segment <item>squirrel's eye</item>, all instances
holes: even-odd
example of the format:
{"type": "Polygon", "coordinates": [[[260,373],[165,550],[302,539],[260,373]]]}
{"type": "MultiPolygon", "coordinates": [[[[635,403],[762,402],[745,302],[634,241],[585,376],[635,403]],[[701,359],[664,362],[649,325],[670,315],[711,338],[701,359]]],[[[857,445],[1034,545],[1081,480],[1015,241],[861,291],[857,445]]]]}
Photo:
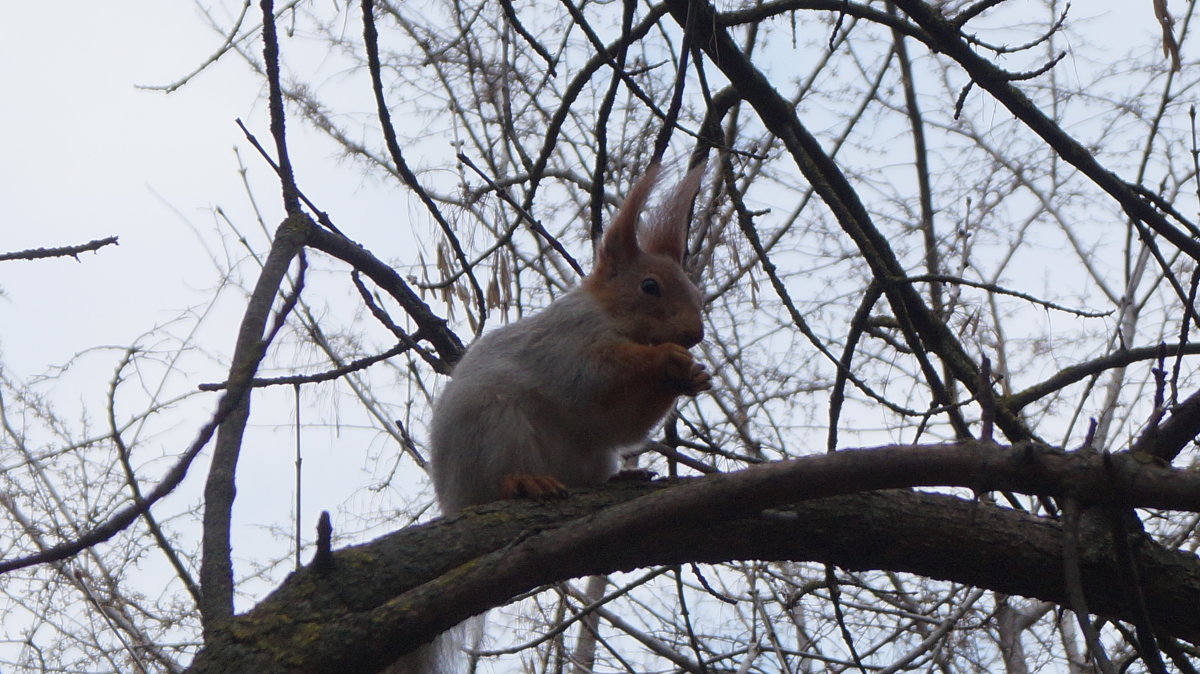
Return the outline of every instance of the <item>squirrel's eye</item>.
{"type": "Polygon", "coordinates": [[[657,297],[661,296],[661,290],[658,282],[653,278],[646,278],[641,283],[641,290],[645,293],[657,297]]]}

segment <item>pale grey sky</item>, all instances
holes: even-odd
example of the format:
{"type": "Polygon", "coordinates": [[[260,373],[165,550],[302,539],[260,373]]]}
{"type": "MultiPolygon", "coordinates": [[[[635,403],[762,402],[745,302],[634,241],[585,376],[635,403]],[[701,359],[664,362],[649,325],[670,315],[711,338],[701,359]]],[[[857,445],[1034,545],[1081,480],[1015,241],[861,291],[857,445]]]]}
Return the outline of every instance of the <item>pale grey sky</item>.
{"type": "MultiPolygon", "coordinates": [[[[223,255],[217,243],[224,234],[212,212],[219,205],[250,234],[257,234],[232,148],[239,147],[269,229],[282,216],[275,182],[233,121],[240,117],[266,142],[267,136],[261,82],[236,55],[229,55],[171,95],[134,88],[171,82],[205,61],[222,42],[192,2],[156,0],[51,3],[6,0],[0,8],[0,252],[75,244],[112,235],[120,236],[120,245],[71,259],[0,262],[0,363],[16,379],[35,375],[97,345],[125,346],[192,306],[202,306],[217,282],[210,254],[223,255]]],[[[403,188],[364,181],[360,168],[339,160],[333,148],[293,120],[290,137],[301,185],[352,236],[366,242],[384,259],[414,261],[398,222],[413,214],[403,188]]],[[[241,469],[254,488],[240,490],[234,554],[255,557],[254,544],[281,546],[256,527],[268,524],[288,525],[291,502],[290,436],[256,417],[263,426],[255,430],[241,469]]],[[[352,498],[368,498],[361,457],[314,450],[306,456],[306,472],[321,477],[303,516],[310,524],[320,509],[334,507],[352,498]]],[[[1072,10],[1077,16],[1107,11],[1114,49],[1120,50],[1122,33],[1155,31],[1151,0],[1083,0],[1072,10]]],[[[103,391],[120,354],[114,350],[81,358],[76,389],[61,396],[95,419],[102,415],[103,391]]],[[[196,383],[220,378],[216,363],[231,349],[244,298],[230,292],[205,332],[206,369],[194,372],[196,383]]],[[[284,39],[285,59],[324,72],[323,86],[336,87],[355,75],[340,72],[312,42],[284,39]]],[[[161,446],[165,458],[147,467],[147,477],[165,468],[206,419],[199,415],[175,418],[176,432],[161,446]]],[[[290,414],[290,391],[266,393],[256,399],[256,410],[285,423],[290,414]]],[[[326,430],[323,439],[353,444],[349,428],[326,430]]],[[[201,463],[189,479],[185,494],[196,495],[205,468],[201,463]]],[[[215,398],[208,395],[195,411],[209,410],[215,398]]],[[[1073,67],[1069,59],[1058,72],[1069,77],[1073,67]]]]}
{"type": "MultiPolygon", "coordinates": [[[[203,63],[223,42],[193,2],[131,0],[117,3],[1,3],[0,12],[0,252],[71,245],[115,235],[121,244],[72,258],[0,262],[0,365],[8,376],[21,381],[71,361],[73,374],[39,390],[52,393],[59,413],[72,422],[86,416],[96,432],[104,432],[105,390],[126,345],[169,348],[162,339],[141,337],[193,308],[203,309],[221,279],[210,255],[226,262],[248,255],[213,213],[220,206],[263,252],[267,248],[237,170],[236,147],[246,167],[267,227],[273,230],[282,216],[277,182],[234,123],[239,117],[269,146],[262,83],[236,54],[228,54],[186,86],[170,94],[136,87],[170,83],[203,63]]],[[[264,526],[292,526],[292,440],[287,425],[293,417],[290,388],[258,396],[241,468],[235,527],[235,555],[241,559],[285,555],[291,543],[263,531],[264,526]]],[[[295,120],[289,134],[302,187],[350,233],[379,236],[379,221],[405,212],[406,197],[397,187],[364,181],[361,169],[340,160],[334,148],[295,120]]],[[[308,538],[319,510],[338,508],[373,479],[360,451],[378,439],[355,436],[352,418],[342,428],[316,428],[304,468],[312,477],[304,519],[308,538]],[[340,441],[360,452],[351,458],[332,450],[340,441]]],[[[167,388],[174,395],[207,381],[220,381],[244,306],[244,295],[227,291],[204,325],[199,354],[186,360],[188,370],[167,388]]],[[[141,475],[152,479],[162,474],[193,438],[217,399],[209,394],[157,416],[160,434],[139,453],[141,475]]],[[[327,84],[338,87],[336,67],[310,42],[284,37],[285,57],[319,68],[332,68],[327,84]]],[[[155,511],[166,516],[197,501],[207,467],[203,455],[179,492],[155,511]]],[[[120,413],[131,415],[157,383],[149,372],[130,374],[120,413]]],[[[161,560],[151,555],[144,560],[149,592],[161,592],[161,560]]],[[[185,531],[183,546],[194,544],[200,529],[177,520],[173,529],[185,531]]],[[[252,284],[256,266],[246,259],[237,264],[243,281],[252,284]]],[[[314,386],[317,407],[329,411],[331,393],[314,386]]],[[[165,328],[181,337],[194,322],[183,321],[165,328]]],[[[394,227],[383,239],[397,245],[394,227]]],[[[277,579],[269,578],[255,591],[269,588],[277,579]]],[[[256,25],[257,2],[247,26],[256,25]]],[[[239,562],[239,574],[252,571],[239,562]]],[[[378,501],[360,509],[379,509],[378,501]]]]}

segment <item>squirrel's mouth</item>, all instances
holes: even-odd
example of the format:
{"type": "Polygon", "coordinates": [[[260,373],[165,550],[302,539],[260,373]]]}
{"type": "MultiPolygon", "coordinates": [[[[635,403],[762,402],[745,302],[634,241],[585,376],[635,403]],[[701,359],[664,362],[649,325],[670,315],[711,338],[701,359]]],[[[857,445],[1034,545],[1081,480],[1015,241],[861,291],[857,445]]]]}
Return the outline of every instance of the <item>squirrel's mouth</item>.
{"type": "Polygon", "coordinates": [[[646,346],[656,347],[665,344],[676,344],[685,348],[689,349],[702,341],[702,337],[693,339],[693,336],[689,335],[682,339],[665,339],[659,340],[645,339],[636,341],[646,346]]]}
{"type": "Polygon", "coordinates": [[[659,346],[664,344],[671,343],[690,349],[698,344],[703,340],[704,334],[703,327],[701,326],[693,330],[679,331],[671,331],[670,336],[662,337],[664,333],[654,334],[648,334],[656,331],[647,331],[639,334],[628,335],[628,338],[637,343],[647,346],[659,346]]]}

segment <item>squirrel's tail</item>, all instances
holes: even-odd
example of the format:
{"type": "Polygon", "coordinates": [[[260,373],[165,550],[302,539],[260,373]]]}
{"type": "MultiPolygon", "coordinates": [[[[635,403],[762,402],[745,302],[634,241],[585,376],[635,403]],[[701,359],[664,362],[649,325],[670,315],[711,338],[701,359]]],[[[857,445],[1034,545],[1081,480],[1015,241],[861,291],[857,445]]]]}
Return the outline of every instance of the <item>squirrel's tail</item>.
{"type": "Polygon", "coordinates": [[[381,674],[459,674],[466,669],[462,662],[465,656],[463,649],[465,644],[477,649],[481,638],[484,615],[479,615],[462,622],[439,635],[432,641],[403,656],[383,670],[381,674]]]}
{"type": "Polygon", "coordinates": [[[457,628],[441,634],[432,641],[403,656],[383,670],[382,674],[455,674],[454,652],[458,640],[454,638],[457,628]]]}

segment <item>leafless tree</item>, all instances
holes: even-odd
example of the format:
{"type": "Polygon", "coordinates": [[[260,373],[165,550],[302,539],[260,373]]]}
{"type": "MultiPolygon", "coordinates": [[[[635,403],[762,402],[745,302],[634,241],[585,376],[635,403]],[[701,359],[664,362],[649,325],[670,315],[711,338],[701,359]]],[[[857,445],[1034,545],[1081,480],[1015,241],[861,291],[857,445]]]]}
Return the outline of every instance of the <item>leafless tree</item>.
{"type": "MultiPolygon", "coordinates": [[[[208,671],[372,671],[469,616],[492,608],[471,663],[480,670],[541,672],[1096,671],[1195,672],[1200,658],[1200,477],[1194,440],[1200,432],[1196,294],[1200,279],[1200,155],[1191,96],[1200,80],[1188,55],[1194,1],[1130,3],[1155,27],[1143,35],[1056,1],[784,0],[761,2],[459,2],[263,3],[208,8],[222,45],[210,61],[236,55],[265,80],[270,126],[243,128],[280,187],[278,217],[252,187],[253,211],[223,220],[258,260],[224,382],[208,382],[210,419],[150,477],[130,462],[123,416],[86,447],[72,431],[24,452],[20,471],[60,491],[86,489],[71,464],[114,456],[94,498],[46,505],[47,493],[7,477],[2,503],[16,523],[4,536],[8,595],[33,604],[39,584],[60,588],[97,633],[49,654],[32,638],[19,667],[53,669],[73,657],[122,669],[208,671]],[[592,242],[638,173],[655,160],[674,167],[707,160],[711,168],[693,220],[689,260],[707,295],[703,359],[714,373],[715,391],[684,404],[631,461],[670,480],[611,486],[554,503],[502,502],[437,521],[424,482],[424,426],[429,403],[474,334],[542,307],[588,268],[592,242]],[[355,456],[379,477],[359,490],[395,499],[344,503],[305,482],[310,497],[332,502],[302,569],[285,579],[287,553],[250,560],[231,546],[239,474],[253,402],[278,391],[325,387],[343,403],[312,424],[352,419],[375,435],[355,456]],[[402,205],[367,222],[328,210],[289,141],[315,131],[370,180],[393,184],[402,205]],[[154,520],[197,456],[208,457],[199,557],[171,541],[187,525],[154,520]],[[120,569],[151,549],[172,562],[176,591],[133,601],[120,569]],[[269,237],[246,235],[269,221],[281,222],[269,237]]],[[[5,383],[5,408],[41,409],[19,383],[5,383]]],[[[113,379],[113,401],[128,366],[154,360],[130,351],[113,379]]],[[[5,448],[31,446],[6,423],[5,448]]]]}

